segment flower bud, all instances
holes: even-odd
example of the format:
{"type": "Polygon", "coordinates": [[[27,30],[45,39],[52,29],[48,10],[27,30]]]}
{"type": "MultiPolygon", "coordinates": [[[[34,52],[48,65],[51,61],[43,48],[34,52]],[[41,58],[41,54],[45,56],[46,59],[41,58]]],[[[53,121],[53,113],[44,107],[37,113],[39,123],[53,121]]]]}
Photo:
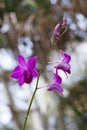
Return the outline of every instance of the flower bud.
{"type": "Polygon", "coordinates": [[[55,27],[53,33],[54,37],[57,37],[55,38],[59,37],[61,28],[61,24],[59,22],[55,27]]]}
{"type": "Polygon", "coordinates": [[[61,24],[66,26],[67,25],[67,21],[66,17],[63,17],[63,24],[61,24]]]}

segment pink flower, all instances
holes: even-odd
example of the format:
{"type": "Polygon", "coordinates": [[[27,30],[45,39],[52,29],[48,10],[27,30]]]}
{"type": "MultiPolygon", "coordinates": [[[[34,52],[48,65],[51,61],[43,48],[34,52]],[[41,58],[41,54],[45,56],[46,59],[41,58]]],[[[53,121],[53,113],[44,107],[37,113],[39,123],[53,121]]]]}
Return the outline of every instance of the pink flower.
{"type": "Polygon", "coordinates": [[[56,91],[63,96],[63,89],[61,85],[62,81],[62,79],[58,74],[57,69],[55,74],[54,72],[53,79],[52,84],[51,82],[48,88],[48,92],[49,91],[55,90],[56,91]]]}
{"type": "Polygon", "coordinates": [[[71,69],[70,71],[71,67],[69,63],[71,60],[71,56],[68,54],[62,51],[59,53],[61,53],[62,59],[55,67],[58,71],[59,69],[63,70],[67,75],[67,73],[71,74],[71,69]]]}
{"type": "Polygon", "coordinates": [[[18,55],[18,64],[11,74],[11,77],[17,79],[20,86],[24,84],[25,83],[30,84],[32,82],[33,78],[38,76],[38,73],[36,69],[36,58],[38,57],[35,56],[28,59],[28,61],[26,61],[24,57],[22,55],[18,55]]]}

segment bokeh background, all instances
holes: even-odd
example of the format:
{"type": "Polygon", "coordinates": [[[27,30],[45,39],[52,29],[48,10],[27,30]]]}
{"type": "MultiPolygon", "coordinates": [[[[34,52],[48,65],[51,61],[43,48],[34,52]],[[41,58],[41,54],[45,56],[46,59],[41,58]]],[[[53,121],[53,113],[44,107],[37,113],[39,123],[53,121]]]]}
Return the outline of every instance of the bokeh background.
{"type": "MultiPolygon", "coordinates": [[[[10,78],[10,74],[14,68],[17,64],[17,55],[22,54],[26,59],[34,55],[38,55],[37,66],[38,70],[41,68],[45,61],[48,52],[51,45],[51,39],[54,27],[57,23],[62,22],[62,18],[65,16],[67,19],[68,25],[68,29],[66,33],[62,36],[57,45],[50,53],[49,57],[49,61],[56,61],[60,60],[60,56],[59,52],[60,48],[68,53],[72,56],[71,65],[71,75],[68,75],[68,79],[62,72],[59,73],[63,76],[64,97],[61,97],[58,93],[54,92],[47,92],[47,86],[42,89],[38,90],[32,106],[29,118],[27,123],[26,130],[87,130],[87,0],[0,0],[0,130],[22,130],[22,128],[28,105],[34,89],[36,81],[36,79],[29,85],[24,84],[22,87],[19,87],[17,81],[10,78]]],[[[52,80],[53,65],[45,64],[42,72],[40,77],[39,86],[40,87],[52,80]]]]}

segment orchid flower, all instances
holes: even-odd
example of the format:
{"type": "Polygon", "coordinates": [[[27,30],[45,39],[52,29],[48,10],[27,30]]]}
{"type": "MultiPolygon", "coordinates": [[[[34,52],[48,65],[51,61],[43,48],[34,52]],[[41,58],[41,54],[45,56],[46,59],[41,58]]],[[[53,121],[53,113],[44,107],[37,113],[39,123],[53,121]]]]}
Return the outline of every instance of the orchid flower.
{"type": "Polygon", "coordinates": [[[38,76],[38,73],[36,69],[36,58],[38,57],[35,56],[28,59],[28,61],[26,61],[24,57],[22,55],[18,55],[18,64],[15,68],[11,74],[11,77],[17,79],[20,86],[24,84],[25,83],[30,84],[32,82],[33,78],[38,76]]]}
{"type": "Polygon", "coordinates": [[[66,75],[67,73],[70,74],[71,74],[71,69],[70,71],[71,67],[69,63],[71,60],[71,56],[63,51],[59,52],[61,53],[62,59],[55,67],[58,71],[60,69],[65,72],[66,75]]]}
{"type": "Polygon", "coordinates": [[[62,81],[62,79],[58,74],[57,69],[55,74],[54,72],[53,79],[52,84],[51,82],[48,88],[48,91],[50,91],[54,90],[58,92],[59,94],[63,96],[63,89],[61,85],[62,81]]]}

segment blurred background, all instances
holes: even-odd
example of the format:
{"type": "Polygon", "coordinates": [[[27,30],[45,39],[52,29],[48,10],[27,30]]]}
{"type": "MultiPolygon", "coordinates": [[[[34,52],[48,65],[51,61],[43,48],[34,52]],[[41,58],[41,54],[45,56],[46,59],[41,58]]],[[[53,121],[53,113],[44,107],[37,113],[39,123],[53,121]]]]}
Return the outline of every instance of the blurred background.
{"type": "MultiPolygon", "coordinates": [[[[46,87],[37,91],[31,110],[29,118],[27,122],[26,130],[87,130],[87,0],[0,0],[0,130],[22,130],[22,128],[28,105],[34,89],[36,81],[36,79],[29,85],[24,84],[21,88],[18,84],[17,81],[10,78],[10,74],[14,68],[17,64],[17,55],[22,54],[26,59],[34,55],[38,55],[37,67],[39,71],[45,61],[48,52],[51,45],[51,39],[54,27],[57,23],[62,22],[62,18],[65,16],[67,19],[68,25],[68,29],[66,33],[62,36],[57,45],[50,53],[49,58],[50,61],[56,61],[60,60],[60,56],[59,52],[60,48],[70,54],[72,58],[71,63],[71,75],[68,76],[68,78],[61,72],[59,73],[63,76],[64,97],[61,97],[58,93],[54,92],[48,92],[46,87]]],[[[39,83],[39,87],[51,81],[52,77],[53,69],[53,65],[44,64],[45,65],[41,74],[39,83]]]]}

